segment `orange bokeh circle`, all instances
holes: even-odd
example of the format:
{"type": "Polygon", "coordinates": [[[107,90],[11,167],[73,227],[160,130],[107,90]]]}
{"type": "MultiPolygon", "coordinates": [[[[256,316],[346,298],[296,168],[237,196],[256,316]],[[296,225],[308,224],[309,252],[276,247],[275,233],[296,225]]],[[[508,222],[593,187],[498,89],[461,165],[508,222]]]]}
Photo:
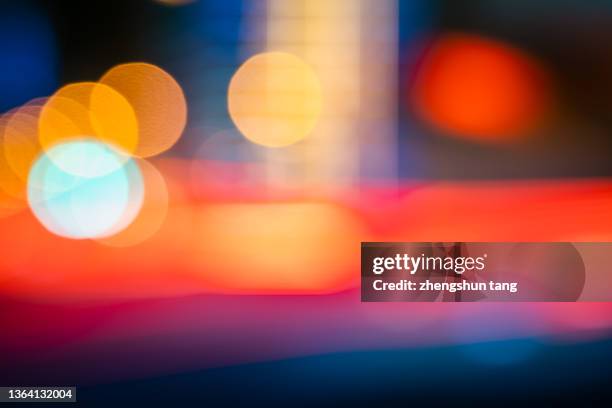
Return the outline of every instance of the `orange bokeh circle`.
{"type": "Polygon", "coordinates": [[[447,34],[437,39],[425,54],[409,93],[410,102],[420,117],[443,132],[467,139],[482,141],[495,141],[514,140],[525,135],[541,121],[548,107],[549,89],[546,73],[539,63],[522,51],[497,41],[467,34],[447,34]]]}
{"type": "Polygon", "coordinates": [[[71,140],[81,139],[85,137],[94,138],[118,148],[127,153],[134,153],[138,144],[138,122],[132,106],[120,93],[107,85],[91,82],[81,82],[64,86],[48,99],[42,109],[39,120],[39,140],[42,148],[46,151],[59,143],[71,140]]]}
{"type": "Polygon", "coordinates": [[[139,157],[150,157],[161,153],[172,147],[179,139],[185,127],[187,119],[187,106],[184,94],[181,87],[172,76],[157,66],[145,63],[129,63],[116,66],[103,75],[99,82],[109,86],[116,90],[127,99],[133,108],[138,122],[138,130],[139,136],[138,143],[133,153],[139,157]]]}

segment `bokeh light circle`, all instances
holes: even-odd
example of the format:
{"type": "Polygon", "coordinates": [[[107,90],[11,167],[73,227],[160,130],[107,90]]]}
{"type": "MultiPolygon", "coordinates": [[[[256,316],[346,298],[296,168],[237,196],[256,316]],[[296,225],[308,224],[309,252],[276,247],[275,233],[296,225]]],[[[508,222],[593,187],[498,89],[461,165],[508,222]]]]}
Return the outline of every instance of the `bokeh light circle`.
{"type": "MultiPolygon", "coordinates": [[[[26,203],[25,182],[19,178],[11,168],[7,161],[2,149],[0,149],[0,217],[10,216],[20,211],[26,207],[26,203]]],[[[0,145],[4,146],[5,134],[8,122],[11,116],[12,111],[0,117],[0,145]]]]}
{"type": "Polygon", "coordinates": [[[319,79],[313,69],[299,58],[291,54],[280,52],[266,52],[251,57],[240,67],[231,79],[228,91],[228,109],[233,122],[244,136],[252,142],[270,147],[281,147],[293,144],[303,139],[312,132],[319,118],[322,108],[322,93],[319,79]]]}
{"type": "Polygon", "coordinates": [[[49,151],[57,144],[86,137],[93,138],[114,146],[130,154],[134,152],[138,143],[138,125],[136,116],[130,103],[117,91],[106,85],[90,82],[83,82],[66,85],[47,100],[40,114],[39,123],[39,136],[40,144],[45,151],[49,151]]]}
{"type": "Polygon", "coordinates": [[[136,245],[146,240],[155,234],[159,229],[165,220],[168,211],[169,197],[166,181],[161,173],[154,165],[143,159],[135,160],[139,167],[143,182],[144,190],[138,191],[145,195],[139,199],[142,203],[141,207],[135,208],[138,203],[137,197],[132,199],[132,209],[136,211],[136,215],[133,219],[128,209],[124,218],[130,221],[124,225],[116,225],[117,233],[108,236],[97,241],[103,244],[115,247],[126,247],[136,245]]]}
{"type": "Polygon", "coordinates": [[[17,177],[22,180],[24,187],[27,180],[29,171],[33,163],[42,150],[38,138],[38,121],[42,106],[34,104],[28,104],[14,111],[7,119],[3,135],[2,151],[8,165],[17,177]]]}
{"type": "MultiPolygon", "coordinates": [[[[129,223],[125,219],[128,209],[133,220],[138,212],[130,209],[131,190],[142,190],[142,178],[138,166],[130,159],[126,159],[122,153],[110,146],[92,139],[84,139],[57,145],[38,158],[31,170],[28,180],[28,202],[35,216],[50,232],[63,237],[77,239],[104,237],[116,232],[116,225],[129,223]],[[85,172],[83,168],[92,168],[85,172]],[[80,170],[75,173],[70,170],[80,170]]],[[[141,199],[138,208],[143,204],[141,199]]]]}
{"type": "Polygon", "coordinates": [[[5,201],[11,207],[18,208],[20,207],[19,203],[25,204],[26,194],[26,183],[21,179],[17,175],[10,165],[4,148],[6,144],[6,134],[9,128],[9,123],[12,117],[19,109],[13,109],[0,117],[0,189],[4,193],[5,201]]]}
{"type": "Polygon", "coordinates": [[[184,94],[180,86],[172,76],[157,66],[145,63],[130,63],[116,66],[103,75],[99,82],[109,86],[118,91],[130,104],[134,110],[138,124],[139,139],[133,154],[139,157],[148,157],[160,154],[173,146],[179,139],[185,127],[187,119],[187,106],[184,94]]]}
{"type": "Polygon", "coordinates": [[[467,34],[447,34],[437,39],[425,54],[409,93],[410,103],[421,118],[447,134],[475,141],[510,141],[525,135],[541,121],[548,107],[549,87],[545,71],[538,62],[522,51],[497,41],[467,34]]]}

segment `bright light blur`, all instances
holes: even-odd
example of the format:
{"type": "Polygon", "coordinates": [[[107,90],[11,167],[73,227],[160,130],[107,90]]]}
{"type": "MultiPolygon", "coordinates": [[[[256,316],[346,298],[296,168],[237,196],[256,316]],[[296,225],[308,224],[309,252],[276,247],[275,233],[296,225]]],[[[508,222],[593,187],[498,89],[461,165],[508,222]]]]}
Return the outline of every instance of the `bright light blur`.
{"type": "Polygon", "coordinates": [[[0,377],[10,384],[70,384],[85,388],[82,401],[102,392],[109,403],[124,396],[137,377],[139,384],[188,382],[187,387],[172,387],[178,394],[196,387],[201,401],[213,399],[210,390],[246,401],[269,388],[271,402],[290,394],[330,402],[372,402],[379,395],[391,406],[396,395],[414,398],[413,406],[425,405],[432,397],[427,381],[451,378],[448,399],[477,390],[479,397],[492,399],[510,389],[512,398],[542,396],[559,385],[570,391],[603,387],[611,350],[612,304],[580,302],[586,299],[608,299],[612,286],[606,254],[590,249],[595,241],[612,241],[612,55],[610,2],[366,0],[162,0],[113,2],[52,2],[26,0],[0,3],[0,352],[0,377]],[[360,302],[360,243],[364,241],[388,242],[533,241],[572,242],[588,268],[578,303],[451,304],[445,295],[440,303],[360,302]],[[575,342],[598,341],[580,345],[581,355],[546,343],[564,336],[575,342]],[[269,380],[278,367],[295,374],[284,388],[269,380]],[[547,380],[550,365],[576,368],[547,380]],[[532,368],[538,387],[513,374],[532,368]],[[515,342],[522,336],[540,337],[538,344],[515,342]],[[227,378],[254,379],[246,389],[227,378]],[[513,344],[481,345],[492,340],[513,344]],[[585,378],[588,367],[601,367],[585,378]]]}
{"type": "MultiPolygon", "coordinates": [[[[252,35],[244,52],[248,55],[260,53],[262,49],[270,53],[285,53],[296,56],[311,68],[320,84],[321,110],[315,127],[299,142],[281,149],[271,149],[260,157],[265,165],[267,184],[273,188],[341,189],[364,178],[393,178],[397,167],[396,153],[397,55],[397,1],[361,0],[312,1],[308,0],[266,0],[264,13],[256,11],[248,15],[248,21],[256,35],[252,35]]],[[[289,123],[306,120],[300,116],[286,118],[289,123]]],[[[288,104],[278,108],[285,115],[292,107],[288,104]]],[[[307,101],[297,101],[296,106],[301,107],[307,101]]]]}
{"type": "MultiPolygon", "coordinates": [[[[385,205],[380,207],[374,199],[351,205],[352,197],[346,196],[327,201],[296,197],[292,200],[263,201],[252,198],[237,199],[229,192],[200,199],[182,189],[190,162],[166,159],[156,163],[166,181],[170,200],[165,220],[153,235],[129,248],[118,248],[87,241],[63,240],[44,230],[30,214],[2,219],[4,227],[0,232],[0,244],[5,250],[0,265],[6,273],[23,273],[7,288],[17,293],[59,300],[77,298],[104,300],[131,297],[166,297],[208,292],[301,294],[326,293],[357,287],[359,275],[359,241],[430,241],[434,239],[472,241],[517,241],[525,240],[569,242],[597,237],[606,242],[612,235],[612,216],[608,209],[612,205],[611,182],[593,181],[519,183],[503,186],[487,183],[441,183],[424,187],[416,185],[403,189],[395,199],[383,195],[385,205]],[[79,253],[78,262],[66,254],[79,253]],[[30,246],[21,245],[29,237],[30,246]],[[32,255],[46,253],[44,258],[32,255]],[[84,264],[89,272],[83,275],[84,264]]],[[[600,275],[589,275],[586,287],[604,290],[610,277],[604,273],[600,275]]],[[[106,225],[112,227],[121,219],[121,213],[106,225]]],[[[146,168],[141,166],[146,195],[146,168]]],[[[370,198],[376,195],[375,190],[366,190],[370,198]]]]}
{"type": "Polygon", "coordinates": [[[4,130],[3,137],[4,156],[8,164],[17,177],[23,181],[24,185],[28,177],[29,171],[33,163],[42,150],[38,138],[38,121],[41,110],[41,106],[28,104],[18,109],[13,113],[8,116],[7,122],[4,130]]]}
{"type": "MultiPolygon", "coordinates": [[[[132,171],[127,173],[128,181],[130,186],[128,199],[126,207],[122,214],[121,218],[111,227],[107,230],[103,237],[98,239],[112,238],[114,236],[125,231],[125,230],[138,216],[144,204],[144,202],[146,187],[144,184],[144,178],[142,172],[142,166],[138,166],[139,172],[132,171]]],[[[135,159],[135,164],[138,164],[135,159]]]]}
{"type": "Polygon", "coordinates": [[[114,89],[106,85],[99,83],[95,83],[89,95],[89,108],[91,120],[93,128],[101,141],[116,146],[128,154],[133,154],[136,150],[139,143],[139,124],[133,108],[126,98],[114,89]]]}
{"type": "Polygon", "coordinates": [[[255,143],[270,147],[283,147],[296,143],[308,136],[315,126],[321,112],[322,100],[319,80],[311,67],[294,55],[278,52],[267,52],[256,55],[245,62],[237,71],[230,82],[228,92],[228,107],[230,115],[235,124],[245,137],[255,143]]]}
{"type": "Polygon", "coordinates": [[[353,273],[359,264],[359,246],[355,242],[356,237],[366,238],[365,228],[351,211],[332,204],[316,203],[265,203],[205,205],[192,215],[197,238],[201,237],[193,246],[196,256],[192,258],[194,268],[201,271],[201,279],[206,282],[208,287],[222,291],[251,292],[331,292],[351,287],[359,276],[353,273]]]}
{"type": "Polygon", "coordinates": [[[84,82],[66,85],[51,96],[44,106],[39,121],[39,140],[44,150],[48,151],[57,144],[85,137],[95,138],[115,146],[128,153],[134,152],[138,143],[138,128],[135,114],[128,101],[118,92],[106,85],[90,82],[84,82]]]}
{"type": "Polygon", "coordinates": [[[499,141],[516,139],[526,135],[543,119],[549,98],[544,72],[530,56],[502,42],[466,34],[445,34],[436,40],[426,54],[417,74],[416,83],[411,84],[410,100],[419,115],[427,122],[446,133],[467,139],[481,141],[499,141]]]}
{"type": "Polygon", "coordinates": [[[99,239],[98,242],[115,247],[127,247],[136,245],[155,235],[165,220],[169,202],[168,191],[164,177],[154,165],[143,159],[135,160],[142,176],[142,184],[134,183],[128,209],[124,214],[121,221],[113,228],[108,237],[99,239]],[[141,185],[144,190],[137,190],[141,185]]]}
{"type": "MultiPolygon", "coordinates": [[[[149,157],[157,155],[171,148],[179,139],[185,127],[187,119],[187,107],[185,98],[181,87],[171,75],[155,65],[143,63],[130,63],[116,66],[105,73],[99,81],[102,84],[110,86],[121,94],[133,108],[138,125],[138,143],[134,150],[128,150],[138,157],[149,157]]],[[[100,106],[108,107],[106,98],[101,95],[100,106]]]]}
{"type": "Polygon", "coordinates": [[[25,182],[19,178],[7,160],[7,150],[5,150],[6,142],[6,133],[8,129],[8,125],[12,116],[17,110],[13,110],[0,117],[0,137],[3,147],[0,151],[0,189],[3,193],[3,205],[6,209],[10,209],[9,213],[24,207],[26,194],[25,182]]]}
{"type": "Polygon", "coordinates": [[[15,214],[28,204],[37,218],[50,232],[63,237],[76,239],[96,238],[105,244],[116,246],[128,246],[137,244],[155,233],[165,218],[168,202],[168,192],[162,175],[149,163],[143,160],[136,164],[129,156],[155,155],[171,147],[181,135],[186,119],[186,105],[180,86],[164,71],[150,64],[125,64],[109,71],[102,79],[114,84],[127,94],[130,101],[114,88],[103,83],[85,82],[67,84],[48,98],[37,98],[4,114],[0,119],[0,134],[2,143],[0,151],[0,217],[15,214]],[[137,111],[132,107],[131,101],[137,104],[137,111]],[[146,210],[140,213],[146,199],[146,210]]]}
{"type": "MultiPolygon", "coordinates": [[[[142,179],[139,168],[131,160],[127,160],[118,152],[106,145],[92,140],[82,140],[57,145],[38,159],[31,170],[28,182],[28,201],[35,216],[50,232],[63,237],[77,239],[102,237],[116,232],[114,227],[122,221],[125,213],[129,208],[131,189],[142,190],[142,179]]],[[[130,211],[132,219],[137,215],[137,211],[130,211]]],[[[137,210],[142,203],[142,194],[137,210]]]]}

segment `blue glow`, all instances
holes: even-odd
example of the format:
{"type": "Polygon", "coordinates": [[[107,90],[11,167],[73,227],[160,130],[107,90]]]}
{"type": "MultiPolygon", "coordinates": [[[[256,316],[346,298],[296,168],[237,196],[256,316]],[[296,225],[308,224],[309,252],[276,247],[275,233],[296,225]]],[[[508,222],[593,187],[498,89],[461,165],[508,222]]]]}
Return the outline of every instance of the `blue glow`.
{"type": "Polygon", "coordinates": [[[488,365],[507,365],[521,363],[533,356],[541,346],[538,342],[532,339],[521,339],[523,340],[475,343],[462,345],[458,347],[466,356],[477,362],[488,365]]]}
{"type": "Polygon", "coordinates": [[[57,54],[54,33],[46,15],[28,1],[12,2],[0,2],[0,90],[0,111],[4,111],[24,103],[33,98],[48,95],[57,87],[57,54]]]}

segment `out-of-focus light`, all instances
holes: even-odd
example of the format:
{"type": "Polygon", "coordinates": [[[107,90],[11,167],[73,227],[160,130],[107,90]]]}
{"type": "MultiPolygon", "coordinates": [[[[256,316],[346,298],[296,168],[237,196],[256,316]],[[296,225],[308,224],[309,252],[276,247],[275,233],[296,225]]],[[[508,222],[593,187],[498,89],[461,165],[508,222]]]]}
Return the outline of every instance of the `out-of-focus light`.
{"type": "MultiPolygon", "coordinates": [[[[20,211],[26,207],[25,183],[16,176],[14,172],[7,163],[6,158],[4,154],[0,154],[0,217],[4,217],[12,215],[20,211]]],[[[10,114],[0,117],[0,144],[4,144],[4,134],[10,114]]]]}
{"type": "Polygon", "coordinates": [[[128,154],[134,152],[138,143],[138,125],[134,111],[128,101],[117,91],[106,85],[90,82],[81,82],[67,85],[60,89],[46,102],[40,115],[39,124],[39,135],[40,143],[44,150],[48,151],[57,144],[86,137],[94,138],[117,147],[128,154]]]}
{"type": "Polygon", "coordinates": [[[144,197],[139,198],[143,205],[141,207],[137,206],[139,200],[135,199],[131,199],[131,210],[124,215],[122,222],[115,227],[119,232],[97,241],[110,246],[121,247],[126,247],[135,245],[141,243],[155,234],[161,226],[166,217],[169,202],[168,191],[164,177],[154,165],[143,159],[139,159],[137,162],[143,179],[144,197]],[[131,215],[133,211],[137,211],[135,218],[131,215]]]}
{"type": "Polygon", "coordinates": [[[415,83],[411,84],[410,99],[418,115],[442,131],[468,139],[482,141],[494,141],[511,140],[524,135],[540,122],[547,108],[549,91],[544,70],[530,57],[519,50],[500,42],[475,36],[462,34],[450,34],[438,38],[427,52],[417,74],[415,83]]]}
{"type": "Polygon", "coordinates": [[[18,111],[17,109],[13,109],[0,117],[0,190],[4,193],[3,205],[11,209],[16,210],[25,206],[26,193],[25,182],[17,176],[9,164],[7,160],[4,147],[5,143],[5,134],[8,128],[8,124],[14,113],[18,111]]]}
{"type": "Polygon", "coordinates": [[[34,5],[27,1],[13,2],[5,1],[0,3],[0,58],[1,64],[0,71],[0,112],[24,103],[29,99],[39,95],[49,95],[57,85],[57,52],[54,31],[47,16],[42,12],[43,8],[34,5]]]}
{"type": "MultiPolygon", "coordinates": [[[[81,140],[57,145],[39,158],[31,169],[28,181],[28,202],[35,216],[49,231],[60,236],[75,239],[94,238],[103,237],[117,232],[114,228],[118,223],[123,222],[130,203],[130,192],[133,188],[142,190],[142,179],[138,166],[131,160],[124,158],[122,154],[109,146],[94,140],[81,140]]],[[[137,211],[132,211],[132,217],[137,216],[137,211]]]]}
{"type": "Polygon", "coordinates": [[[117,146],[127,153],[133,153],[137,148],[139,140],[137,117],[133,108],[124,96],[112,88],[104,84],[96,83],[91,91],[89,102],[89,108],[93,127],[100,139],[105,142],[117,146]]]}
{"type": "Polygon", "coordinates": [[[247,292],[251,291],[272,292],[295,291],[330,292],[348,288],[355,283],[360,240],[366,240],[365,227],[354,213],[339,206],[321,203],[288,202],[264,204],[223,204],[202,206],[191,218],[197,235],[203,239],[195,245],[193,269],[201,270],[202,278],[212,288],[229,289],[247,292]]]}
{"type": "Polygon", "coordinates": [[[125,173],[127,175],[130,188],[126,207],[119,220],[104,233],[103,237],[111,237],[125,230],[134,220],[138,215],[144,204],[144,198],[145,188],[141,172],[129,171],[125,173]]]}
{"type": "Polygon", "coordinates": [[[318,121],[322,107],[322,96],[320,82],[314,70],[299,58],[289,53],[277,52],[267,52],[250,57],[237,71],[230,82],[228,93],[228,107],[231,118],[244,136],[253,142],[270,147],[282,147],[296,143],[310,134],[318,121]]]}
{"type": "Polygon", "coordinates": [[[115,89],[128,101],[134,110],[137,119],[139,136],[136,148],[132,151],[135,156],[142,157],[150,157],[161,153],[172,147],[180,137],[185,127],[187,119],[187,104],[181,87],[172,76],[157,66],[144,63],[130,63],[116,66],[103,75],[99,82],[115,89]]]}
{"type": "Polygon", "coordinates": [[[3,135],[3,144],[2,142],[3,153],[7,163],[16,176],[23,181],[24,188],[27,180],[29,171],[35,160],[42,150],[38,138],[38,121],[41,110],[41,105],[25,105],[9,115],[3,135]]]}
{"type": "Polygon", "coordinates": [[[127,160],[126,155],[117,151],[109,146],[102,143],[83,142],[82,139],[68,143],[62,144],[60,148],[53,148],[46,153],[46,156],[65,172],[82,177],[90,178],[103,176],[113,172],[120,168],[122,164],[121,160],[127,160]]]}
{"type": "Polygon", "coordinates": [[[9,195],[2,190],[0,190],[0,218],[1,218],[13,215],[17,213],[25,208],[24,201],[20,200],[17,200],[13,197],[9,195]]]}
{"type": "Polygon", "coordinates": [[[470,343],[461,345],[459,349],[467,357],[483,365],[510,365],[522,363],[527,360],[535,356],[542,346],[542,344],[532,339],[514,339],[512,340],[498,341],[492,342],[470,343]]]}

